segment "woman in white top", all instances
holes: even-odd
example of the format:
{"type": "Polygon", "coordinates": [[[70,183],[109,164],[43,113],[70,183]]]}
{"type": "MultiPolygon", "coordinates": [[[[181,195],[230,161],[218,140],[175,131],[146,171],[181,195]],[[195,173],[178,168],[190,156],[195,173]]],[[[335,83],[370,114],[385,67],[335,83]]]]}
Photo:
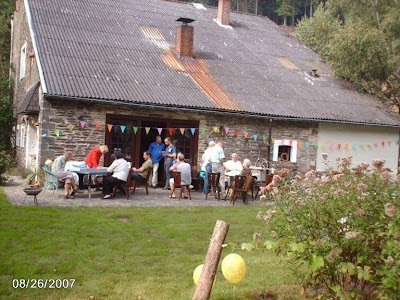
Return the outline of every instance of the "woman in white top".
{"type": "Polygon", "coordinates": [[[112,191],[114,186],[117,186],[126,182],[129,172],[130,167],[128,163],[124,158],[124,156],[122,152],[118,150],[114,152],[115,159],[112,164],[108,167],[107,172],[112,174],[112,176],[108,176],[105,180],[103,186],[103,195],[104,193],[103,199],[107,199],[111,198],[112,191]]]}

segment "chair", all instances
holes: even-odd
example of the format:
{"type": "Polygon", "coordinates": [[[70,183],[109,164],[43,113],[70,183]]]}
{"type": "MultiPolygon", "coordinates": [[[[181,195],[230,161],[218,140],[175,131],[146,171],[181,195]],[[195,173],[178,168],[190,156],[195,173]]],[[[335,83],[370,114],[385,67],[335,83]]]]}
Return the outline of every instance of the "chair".
{"type": "Polygon", "coordinates": [[[145,187],[147,196],[148,194],[148,182],[152,172],[153,168],[151,167],[149,168],[147,168],[147,175],[144,181],[140,181],[134,180],[131,181],[131,186],[129,187],[133,187],[132,195],[135,192],[137,185],[143,183],[145,187]]]}
{"type": "Polygon", "coordinates": [[[231,202],[234,206],[234,204],[237,198],[238,193],[242,194],[243,201],[246,205],[247,203],[247,193],[253,181],[253,177],[251,175],[247,176],[236,176],[235,181],[235,185],[233,188],[233,194],[231,198],[231,202]]]}
{"type": "Polygon", "coordinates": [[[64,180],[61,179],[59,180],[56,175],[50,170],[49,166],[45,165],[42,168],[44,172],[45,176],[45,182],[44,184],[43,195],[46,190],[47,190],[49,186],[53,186],[53,194],[54,196],[54,191],[55,189],[58,195],[58,189],[60,184],[64,183],[64,180]]]}
{"type": "Polygon", "coordinates": [[[226,193],[224,200],[226,201],[226,200],[228,196],[228,195],[232,194],[231,197],[233,194],[233,189],[235,185],[236,176],[232,175],[230,175],[229,178],[229,185],[227,186],[226,193]]]}
{"type": "Polygon", "coordinates": [[[181,199],[183,190],[182,187],[186,187],[186,188],[188,192],[189,199],[191,200],[191,195],[189,185],[190,187],[190,183],[188,184],[182,184],[181,179],[181,172],[177,171],[173,171],[172,173],[172,177],[174,181],[174,185],[175,189],[178,188],[180,188],[179,200],[181,199]]]}
{"type": "MultiPolygon", "coordinates": [[[[130,188],[132,183],[132,172],[133,172],[131,168],[130,168],[126,182],[120,185],[123,189],[126,196],[126,199],[128,199],[130,198],[129,191],[130,188]]],[[[112,196],[115,197],[117,186],[114,186],[113,188],[113,192],[112,196]]]]}
{"type": "Polygon", "coordinates": [[[258,194],[259,194],[260,190],[261,187],[265,187],[266,186],[272,182],[273,175],[271,174],[267,174],[266,177],[266,181],[256,181],[253,186],[253,191],[255,188],[256,192],[254,199],[257,198],[258,194]]]}
{"type": "MultiPolygon", "coordinates": [[[[221,190],[219,186],[219,182],[221,173],[215,173],[211,172],[213,173],[207,173],[208,177],[208,185],[209,187],[212,191],[217,193],[218,202],[220,199],[220,194],[221,190]]],[[[207,192],[206,199],[207,200],[208,198],[208,194],[207,192]]]]}

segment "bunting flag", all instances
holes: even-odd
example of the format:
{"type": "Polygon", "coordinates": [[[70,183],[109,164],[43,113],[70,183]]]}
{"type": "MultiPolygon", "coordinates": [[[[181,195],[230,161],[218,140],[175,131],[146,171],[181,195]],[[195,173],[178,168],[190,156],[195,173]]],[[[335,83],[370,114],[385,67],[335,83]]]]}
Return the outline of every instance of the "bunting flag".
{"type": "Polygon", "coordinates": [[[191,128],[191,131],[192,135],[195,135],[195,128],[191,128]]]}
{"type": "Polygon", "coordinates": [[[114,132],[117,133],[119,125],[113,125],[114,132]]]}
{"type": "Polygon", "coordinates": [[[244,137],[247,139],[249,135],[250,134],[246,131],[245,133],[244,131],[244,137]]]}
{"type": "Polygon", "coordinates": [[[283,139],[281,139],[281,145],[284,145],[285,144],[285,140],[283,139]]]}
{"type": "Polygon", "coordinates": [[[107,124],[108,131],[111,132],[111,131],[113,127],[113,125],[111,124],[107,124]]]}
{"type": "Polygon", "coordinates": [[[219,133],[220,131],[219,127],[218,126],[214,126],[213,129],[214,133],[219,133]]]}
{"type": "Polygon", "coordinates": [[[82,121],[78,121],[80,122],[80,127],[83,129],[86,125],[86,121],[80,120],[82,121]]]}
{"type": "Polygon", "coordinates": [[[301,142],[303,141],[298,141],[298,147],[301,148],[303,143],[301,142]]]}
{"type": "Polygon", "coordinates": [[[352,150],[356,150],[356,144],[354,143],[352,145],[351,144],[352,150]]]}
{"type": "Polygon", "coordinates": [[[65,127],[71,131],[73,130],[75,126],[73,124],[69,124],[65,127]]]}
{"type": "Polygon", "coordinates": [[[227,136],[230,130],[230,128],[229,127],[225,127],[225,133],[227,136]]]}
{"type": "Polygon", "coordinates": [[[182,135],[184,135],[185,129],[186,128],[180,128],[180,131],[182,135]]]}
{"type": "Polygon", "coordinates": [[[341,148],[341,144],[338,144],[337,146],[340,151],[341,148]]]}
{"type": "Polygon", "coordinates": [[[289,140],[289,145],[292,146],[293,141],[291,140],[289,140]]]}
{"type": "Polygon", "coordinates": [[[95,128],[98,129],[100,128],[100,123],[96,122],[95,124],[95,128]]]}
{"type": "Polygon", "coordinates": [[[328,144],[322,144],[321,147],[322,149],[326,149],[327,145],[328,144]]]}
{"type": "Polygon", "coordinates": [[[378,143],[376,142],[374,143],[375,147],[378,147],[378,143]]]}
{"type": "Polygon", "coordinates": [[[42,134],[41,137],[45,138],[46,136],[47,138],[47,134],[42,134]]]}
{"type": "Polygon", "coordinates": [[[169,134],[172,136],[174,132],[174,128],[168,128],[169,134]]]}
{"type": "Polygon", "coordinates": [[[345,150],[348,150],[349,148],[349,144],[346,143],[344,146],[345,150]]]}
{"type": "Polygon", "coordinates": [[[148,136],[148,134],[151,128],[149,127],[145,127],[145,131],[148,136]]]}
{"type": "Polygon", "coordinates": [[[126,128],[126,126],[124,125],[120,125],[121,132],[124,133],[126,128]]]}
{"type": "Polygon", "coordinates": [[[157,128],[158,134],[161,135],[163,128],[157,128]]]}
{"type": "Polygon", "coordinates": [[[382,141],[381,144],[383,148],[385,145],[385,141],[382,141]]]}
{"type": "Polygon", "coordinates": [[[263,136],[262,137],[263,142],[266,142],[267,138],[265,135],[263,136]]]}
{"type": "Polygon", "coordinates": [[[392,141],[389,140],[388,143],[389,146],[391,146],[392,141]]]}
{"type": "Polygon", "coordinates": [[[55,129],[54,132],[57,137],[59,137],[61,133],[61,130],[59,129],[55,129]]]}
{"type": "Polygon", "coordinates": [[[258,136],[258,134],[254,134],[253,136],[254,140],[257,140],[258,136]]]}
{"type": "Polygon", "coordinates": [[[310,144],[309,142],[305,142],[305,145],[307,149],[309,148],[310,144]]]}
{"type": "Polygon", "coordinates": [[[204,127],[201,128],[201,133],[204,134],[205,134],[206,130],[206,128],[204,127]]]}
{"type": "Polygon", "coordinates": [[[314,143],[313,145],[316,150],[318,147],[318,143],[314,143]]]}
{"type": "Polygon", "coordinates": [[[134,133],[136,134],[138,130],[138,127],[137,126],[133,126],[134,133]]]}
{"type": "Polygon", "coordinates": [[[234,129],[234,136],[237,137],[238,136],[239,130],[238,129],[234,129]]]}

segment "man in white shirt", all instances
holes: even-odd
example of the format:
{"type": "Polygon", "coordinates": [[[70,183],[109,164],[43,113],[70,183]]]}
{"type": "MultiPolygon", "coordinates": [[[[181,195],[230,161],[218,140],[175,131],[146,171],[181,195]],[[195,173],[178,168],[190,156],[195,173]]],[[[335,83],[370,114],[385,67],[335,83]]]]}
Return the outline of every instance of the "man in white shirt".
{"type": "Polygon", "coordinates": [[[211,148],[210,157],[209,159],[211,163],[212,167],[212,172],[216,173],[220,173],[220,177],[219,184],[221,189],[221,193],[222,197],[225,197],[225,170],[223,165],[225,157],[223,149],[223,143],[220,139],[215,146],[211,148]]]}
{"type": "Polygon", "coordinates": [[[240,174],[242,170],[242,164],[238,159],[238,157],[237,153],[232,153],[231,158],[231,160],[229,160],[223,164],[223,165],[225,169],[225,175],[228,176],[235,176],[240,174]]]}

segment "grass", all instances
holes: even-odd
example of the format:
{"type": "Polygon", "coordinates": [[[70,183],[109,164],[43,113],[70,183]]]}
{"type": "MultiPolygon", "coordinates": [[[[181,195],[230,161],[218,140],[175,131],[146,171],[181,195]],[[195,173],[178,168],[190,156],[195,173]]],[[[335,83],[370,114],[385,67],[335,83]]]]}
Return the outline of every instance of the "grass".
{"type": "MultiPolygon", "coordinates": [[[[183,208],[161,207],[122,207],[118,208],[90,207],[63,208],[57,207],[35,207],[13,206],[9,204],[3,192],[0,188],[0,291],[1,299],[89,299],[90,295],[97,299],[137,299],[139,294],[146,300],[191,299],[195,288],[192,277],[192,273],[196,266],[203,263],[215,222],[219,219],[231,223],[225,242],[249,242],[254,232],[260,232],[262,224],[255,217],[260,208],[252,206],[242,207],[193,207],[183,208]],[[42,279],[76,279],[73,288],[63,289],[13,289],[12,279],[42,279]]],[[[235,287],[235,299],[272,299],[259,296],[263,293],[275,295],[280,299],[299,299],[299,289],[287,266],[271,253],[261,250],[249,252],[235,249],[245,260],[247,265],[246,277],[235,287]]],[[[219,268],[211,299],[233,299],[233,286],[225,280],[219,268]]],[[[224,248],[221,259],[233,250],[224,248]]]]}

